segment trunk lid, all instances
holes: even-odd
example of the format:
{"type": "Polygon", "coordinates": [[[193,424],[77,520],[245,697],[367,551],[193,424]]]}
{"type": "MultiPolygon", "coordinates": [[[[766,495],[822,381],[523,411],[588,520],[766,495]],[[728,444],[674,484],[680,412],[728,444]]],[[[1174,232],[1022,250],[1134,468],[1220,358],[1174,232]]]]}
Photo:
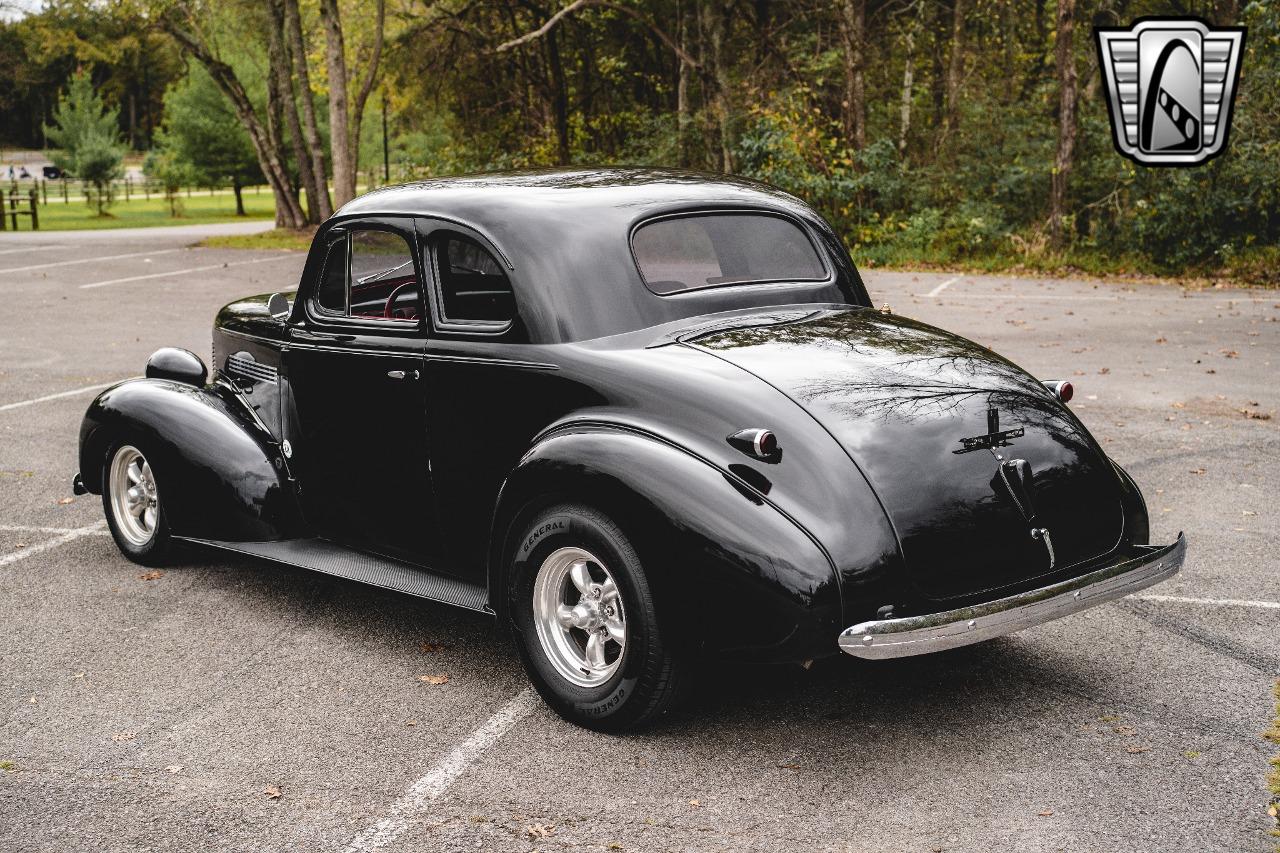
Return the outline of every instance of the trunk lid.
{"type": "MultiPolygon", "coordinates": [[[[822,310],[789,324],[719,330],[683,339],[685,343],[724,358],[780,389],[804,408],[838,440],[875,489],[897,533],[913,586],[927,599],[947,600],[987,593],[1061,573],[1114,552],[1123,535],[1122,487],[1113,467],[1087,432],[1043,384],[1003,358],[964,338],[912,320],[867,309],[822,310]]],[[[786,453],[786,435],[778,436],[786,453]]]]}

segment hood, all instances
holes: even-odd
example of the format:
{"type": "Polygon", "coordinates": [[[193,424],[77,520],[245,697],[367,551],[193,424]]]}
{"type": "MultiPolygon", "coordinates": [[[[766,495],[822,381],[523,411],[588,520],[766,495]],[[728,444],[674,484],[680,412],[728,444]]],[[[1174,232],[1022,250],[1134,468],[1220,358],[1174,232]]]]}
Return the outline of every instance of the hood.
{"type": "MultiPolygon", "coordinates": [[[[778,388],[811,414],[840,443],[876,491],[897,534],[912,584],[927,599],[946,600],[995,591],[1067,570],[1109,554],[1119,546],[1124,530],[1123,486],[1113,466],[1079,422],[1042,383],[998,355],[966,339],[919,322],[866,309],[822,310],[787,325],[722,330],[685,339],[685,343],[723,358],[778,388]]],[[[785,452],[786,435],[778,435],[785,452]]]]}

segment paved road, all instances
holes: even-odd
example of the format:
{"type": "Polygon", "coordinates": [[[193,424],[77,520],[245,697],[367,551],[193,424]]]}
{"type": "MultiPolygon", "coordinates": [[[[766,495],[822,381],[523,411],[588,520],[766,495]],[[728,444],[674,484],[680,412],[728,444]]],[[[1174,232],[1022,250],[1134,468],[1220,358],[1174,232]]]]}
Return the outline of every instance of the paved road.
{"type": "Polygon", "coordinates": [[[213,311],[236,296],[294,286],[301,255],[180,249],[193,235],[155,230],[109,238],[47,233],[39,243],[0,241],[0,761],[0,850],[515,850],[1270,851],[1263,777],[1272,748],[1259,736],[1270,721],[1280,648],[1280,526],[1278,519],[1280,295],[1237,291],[1185,293],[1176,286],[876,272],[867,275],[877,301],[993,346],[1039,375],[1076,381],[1076,410],[1146,490],[1157,541],[1187,530],[1192,548],[1184,574],[1151,592],[1186,600],[1125,600],[979,647],[898,663],[829,659],[808,670],[734,667],[711,672],[690,707],[655,732],[618,739],[567,726],[531,699],[512,649],[475,615],[309,573],[200,552],[152,579],[120,557],[102,529],[98,498],[68,499],[79,419],[95,386],[137,374],[150,351],[168,343],[207,353],[213,311]],[[424,685],[422,674],[448,674],[447,685],[424,685]]]}

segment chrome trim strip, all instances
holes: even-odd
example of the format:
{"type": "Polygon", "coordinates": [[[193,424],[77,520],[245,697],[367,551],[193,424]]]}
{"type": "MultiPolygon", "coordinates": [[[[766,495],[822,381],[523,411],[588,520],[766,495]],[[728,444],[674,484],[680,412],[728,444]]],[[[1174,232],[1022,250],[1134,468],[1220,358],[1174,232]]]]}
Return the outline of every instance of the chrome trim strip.
{"type": "Polygon", "coordinates": [[[868,621],[849,627],[839,635],[839,647],[845,653],[864,659],[885,659],[929,653],[975,643],[1021,630],[1127,595],[1165,580],[1180,571],[1185,558],[1186,538],[1180,532],[1175,542],[1164,547],[1144,546],[1138,555],[1079,577],[1048,586],[974,606],[931,614],[893,619],[868,621]]]}

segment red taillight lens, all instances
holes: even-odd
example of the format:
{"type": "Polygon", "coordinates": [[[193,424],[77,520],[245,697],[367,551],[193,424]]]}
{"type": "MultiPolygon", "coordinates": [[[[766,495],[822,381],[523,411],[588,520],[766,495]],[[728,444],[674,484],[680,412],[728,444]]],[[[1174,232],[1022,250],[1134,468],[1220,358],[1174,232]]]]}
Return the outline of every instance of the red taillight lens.
{"type": "Polygon", "coordinates": [[[1061,402],[1066,403],[1071,400],[1075,389],[1069,381],[1061,380],[1046,380],[1043,384],[1056,395],[1061,402]]]}

